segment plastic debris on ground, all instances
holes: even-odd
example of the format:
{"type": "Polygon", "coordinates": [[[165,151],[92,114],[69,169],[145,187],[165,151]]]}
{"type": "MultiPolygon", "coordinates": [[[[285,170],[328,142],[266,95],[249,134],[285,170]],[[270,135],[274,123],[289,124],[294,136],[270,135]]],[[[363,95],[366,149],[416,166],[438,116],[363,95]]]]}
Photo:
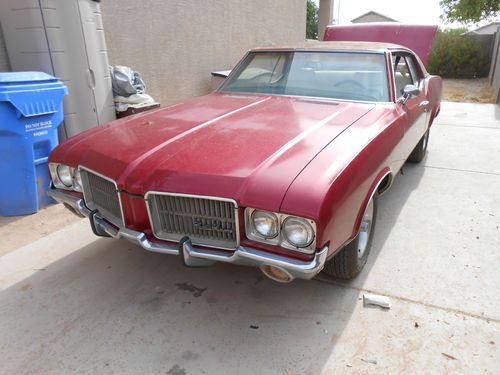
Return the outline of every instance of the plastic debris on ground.
{"type": "Polygon", "coordinates": [[[442,352],[441,354],[445,357],[451,360],[457,360],[457,358],[447,353],[442,352]]]}
{"type": "Polygon", "coordinates": [[[373,305],[381,307],[385,309],[390,309],[390,298],[385,296],[378,295],[372,294],[364,294],[363,296],[363,300],[364,306],[371,305],[373,305]]]}
{"type": "Polygon", "coordinates": [[[368,359],[360,358],[360,360],[366,363],[368,363],[372,364],[377,365],[377,361],[372,359],[368,359]]]}

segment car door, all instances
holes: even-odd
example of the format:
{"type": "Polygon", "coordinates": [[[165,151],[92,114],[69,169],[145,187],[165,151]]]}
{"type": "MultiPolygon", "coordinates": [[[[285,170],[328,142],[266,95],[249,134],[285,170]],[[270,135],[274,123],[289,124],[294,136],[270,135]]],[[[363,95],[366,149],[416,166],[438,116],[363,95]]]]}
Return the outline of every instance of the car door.
{"type": "Polygon", "coordinates": [[[424,88],[425,81],[416,68],[414,58],[408,53],[396,53],[393,53],[393,64],[395,87],[395,95],[397,102],[398,109],[407,114],[407,120],[405,126],[405,133],[403,141],[403,148],[406,156],[409,155],[427,130],[428,116],[427,112],[429,105],[424,88]],[[404,100],[403,90],[406,85],[413,85],[420,89],[420,93],[404,100]]]}

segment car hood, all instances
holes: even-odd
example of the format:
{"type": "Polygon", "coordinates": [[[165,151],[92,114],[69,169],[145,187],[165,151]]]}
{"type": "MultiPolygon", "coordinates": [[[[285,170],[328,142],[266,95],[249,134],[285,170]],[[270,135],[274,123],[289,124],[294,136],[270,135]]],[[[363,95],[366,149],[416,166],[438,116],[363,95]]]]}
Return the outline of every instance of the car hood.
{"type": "Polygon", "coordinates": [[[346,25],[331,25],[326,28],[324,38],[325,41],[353,41],[376,42],[393,43],[412,49],[426,65],[438,27],[435,25],[419,25],[403,24],[396,22],[387,22],[383,23],[377,22],[371,22],[369,23],[362,23],[346,25]]]}
{"type": "Polygon", "coordinates": [[[278,210],[287,189],[299,173],[320,151],[344,130],[375,106],[371,104],[272,96],[215,93],[176,105],[116,121],[90,130],[70,139],[51,155],[52,161],[64,162],[71,165],[81,165],[116,180],[120,189],[135,194],[143,195],[148,191],[162,191],[233,198],[243,205],[278,210]],[[270,207],[268,202],[274,202],[275,207],[270,207]]]}

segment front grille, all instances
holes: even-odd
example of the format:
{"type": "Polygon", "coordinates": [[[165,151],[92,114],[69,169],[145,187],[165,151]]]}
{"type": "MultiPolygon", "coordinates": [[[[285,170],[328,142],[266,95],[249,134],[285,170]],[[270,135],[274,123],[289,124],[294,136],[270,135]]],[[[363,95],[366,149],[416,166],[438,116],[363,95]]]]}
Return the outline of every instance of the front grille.
{"type": "Polygon", "coordinates": [[[152,229],[156,237],[167,240],[178,241],[187,236],[193,244],[234,250],[239,244],[237,208],[235,202],[230,200],[188,196],[174,194],[150,193],[147,197],[150,213],[152,229]]]}
{"type": "Polygon", "coordinates": [[[91,210],[98,210],[100,216],[106,219],[116,226],[123,227],[123,223],[118,192],[115,182],[111,180],[85,169],[80,169],[82,179],[84,198],[86,206],[91,210]]]}

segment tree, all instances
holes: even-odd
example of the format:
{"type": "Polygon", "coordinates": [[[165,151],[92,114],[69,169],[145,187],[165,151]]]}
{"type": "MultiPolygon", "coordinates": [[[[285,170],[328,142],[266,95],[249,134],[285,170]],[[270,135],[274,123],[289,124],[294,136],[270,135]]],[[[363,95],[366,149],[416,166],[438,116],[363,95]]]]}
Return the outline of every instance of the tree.
{"type": "Polygon", "coordinates": [[[432,74],[439,75],[445,78],[471,78],[488,77],[492,51],[481,42],[479,42],[469,35],[462,35],[468,30],[465,28],[456,28],[458,29],[439,30],[436,35],[427,63],[427,70],[432,74]]]}
{"type": "Polygon", "coordinates": [[[496,17],[500,11],[500,4],[499,0],[441,0],[440,5],[444,12],[442,17],[445,21],[452,22],[457,21],[461,23],[475,23],[496,17]]]}
{"type": "Polygon", "coordinates": [[[307,0],[307,10],[306,33],[306,38],[311,39],[318,39],[318,8],[316,4],[311,0],[307,0]]]}

